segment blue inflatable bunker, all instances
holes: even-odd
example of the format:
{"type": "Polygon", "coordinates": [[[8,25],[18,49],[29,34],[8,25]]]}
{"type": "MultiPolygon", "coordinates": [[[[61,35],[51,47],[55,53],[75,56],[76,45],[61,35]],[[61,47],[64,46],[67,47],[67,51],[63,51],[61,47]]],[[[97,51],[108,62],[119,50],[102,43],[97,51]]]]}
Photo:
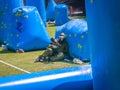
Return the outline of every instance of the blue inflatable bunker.
{"type": "Polygon", "coordinates": [[[41,18],[37,10],[37,8],[30,6],[25,6],[23,7],[15,8],[13,11],[13,16],[12,14],[13,20],[13,27],[9,32],[8,48],[13,49],[11,50],[16,50],[21,48],[22,49],[25,51],[34,50],[46,48],[49,44],[50,42],[50,38],[45,27],[41,18]]]}
{"type": "Polygon", "coordinates": [[[51,21],[55,20],[55,10],[56,4],[54,0],[50,0],[47,7],[46,14],[47,20],[51,20],[51,21]]]}
{"type": "Polygon", "coordinates": [[[68,9],[67,5],[63,4],[58,4],[55,8],[55,25],[58,26],[65,24],[67,21],[68,23],[68,9]]]}
{"type": "Polygon", "coordinates": [[[34,6],[37,7],[38,10],[43,21],[45,26],[46,26],[46,15],[45,4],[45,0],[26,0],[26,5],[30,6],[34,6]]]}
{"type": "Polygon", "coordinates": [[[89,44],[88,37],[88,33],[87,22],[84,20],[83,20],[76,19],[72,20],[65,24],[57,28],[56,32],[56,36],[54,37],[58,38],[58,37],[62,32],[66,34],[66,38],[68,42],[69,46],[70,55],[74,58],[78,58],[82,60],[83,61],[89,61],[90,59],[89,44]]]}
{"type": "Polygon", "coordinates": [[[93,90],[93,84],[92,80],[91,67],[90,65],[85,65],[87,66],[82,66],[67,68],[55,70],[43,72],[29,74],[25,74],[16,76],[11,76],[3,78],[0,78],[0,90],[28,90],[26,89],[31,90],[93,90]]]}
{"type": "Polygon", "coordinates": [[[0,0],[0,43],[4,42],[2,41],[7,41],[8,37],[7,39],[8,35],[8,31],[11,30],[12,23],[10,22],[12,22],[11,18],[12,10],[17,7],[22,6],[23,6],[23,0],[0,0]]]}
{"type": "Polygon", "coordinates": [[[93,74],[94,90],[120,90],[120,0],[85,0],[86,2],[86,11],[88,24],[89,32],[90,45],[91,59],[93,74]]]}

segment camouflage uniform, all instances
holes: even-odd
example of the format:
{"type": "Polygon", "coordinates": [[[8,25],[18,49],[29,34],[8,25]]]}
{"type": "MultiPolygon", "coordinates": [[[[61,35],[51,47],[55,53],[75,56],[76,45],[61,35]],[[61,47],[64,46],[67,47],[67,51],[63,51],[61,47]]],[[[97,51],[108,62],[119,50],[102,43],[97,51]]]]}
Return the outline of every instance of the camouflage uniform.
{"type": "Polygon", "coordinates": [[[62,60],[65,58],[69,58],[70,57],[69,52],[68,44],[66,40],[65,34],[63,33],[61,33],[58,39],[59,47],[58,49],[57,47],[57,53],[56,54],[51,56],[50,59],[51,61],[55,61],[62,60]]]}
{"type": "Polygon", "coordinates": [[[62,52],[66,55],[70,54],[69,53],[69,49],[68,44],[66,40],[65,35],[60,35],[62,36],[59,36],[58,42],[60,43],[59,52],[62,52]]]}
{"type": "Polygon", "coordinates": [[[70,55],[67,53],[69,52],[68,45],[66,41],[65,36],[63,33],[61,33],[57,41],[56,39],[52,40],[52,42],[44,52],[42,55],[40,55],[38,60],[41,61],[57,61],[61,60],[65,58],[65,56],[66,56],[70,55]]]}
{"type": "Polygon", "coordinates": [[[68,56],[69,54],[69,50],[67,41],[66,41],[64,33],[61,33],[58,39],[59,47],[57,50],[57,53],[56,54],[51,56],[50,59],[52,61],[56,61],[61,60],[68,56]]]}
{"type": "Polygon", "coordinates": [[[49,61],[51,56],[53,56],[55,52],[56,54],[59,46],[59,45],[56,40],[57,39],[53,39],[52,37],[51,41],[52,39],[52,43],[50,43],[50,44],[46,50],[45,50],[43,54],[38,57],[39,59],[37,60],[42,61],[49,61]]]}

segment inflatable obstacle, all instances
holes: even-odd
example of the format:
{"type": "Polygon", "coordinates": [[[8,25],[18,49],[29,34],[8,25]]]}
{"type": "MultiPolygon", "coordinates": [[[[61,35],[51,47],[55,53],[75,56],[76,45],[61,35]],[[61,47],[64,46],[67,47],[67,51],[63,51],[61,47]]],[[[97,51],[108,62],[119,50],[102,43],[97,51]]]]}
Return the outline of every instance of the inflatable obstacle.
{"type": "Polygon", "coordinates": [[[43,72],[29,74],[25,74],[16,76],[11,76],[3,78],[0,78],[0,90],[19,90],[17,89],[26,90],[26,89],[33,90],[93,90],[92,78],[91,71],[92,73],[91,68],[91,66],[89,65],[85,65],[87,66],[82,66],[67,68],[55,70],[43,72]]]}
{"type": "Polygon", "coordinates": [[[95,90],[120,90],[120,0],[86,0],[86,10],[89,32],[90,45],[91,55],[92,67],[93,71],[94,89],[95,90]]]}
{"type": "Polygon", "coordinates": [[[26,5],[29,6],[33,6],[37,7],[39,13],[43,21],[45,26],[46,26],[46,15],[45,4],[45,0],[26,0],[26,5]]]}
{"type": "Polygon", "coordinates": [[[12,17],[13,19],[13,27],[9,32],[8,48],[13,50],[22,49],[25,51],[34,50],[42,49],[47,47],[48,46],[50,42],[50,38],[45,27],[41,18],[36,8],[31,6],[25,6],[23,7],[15,8],[13,11],[12,17]]]}
{"type": "Polygon", "coordinates": [[[11,30],[12,24],[11,16],[12,12],[13,9],[20,6],[23,6],[23,0],[0,0],[0,43],[5,42],[3,41],[7,41],[8,37],[8,31],[11,30]]]}
{"type": "Polygon", "coordinates": [[[68,9],[67,5],[63,4],[58,4],[57,6],[56,4],[55,11],[55,25],[58,26],[65,24],[67,21],[68,23],[68,9]]]}
{"type": "Polygon", "coordinates": [[[46,12],[47,21],[51,20],[52,21],[56,20],[55,19],[55,10],[56,4],[54,0],[49,0],[49,1],[46,12]]]}
{"type": "MultiPolygon", "coordinates": [[[[119,41],[120,35],[119,31],[120,29],[120,10],[119,6],[120,0],[86,0],[87,17],[89,30],[90,41],[91,43],[90,44],[91,56],[93,73],[93,77],[94,87],[93,85],[94,90],[120,90],[120,65],[120,52],[119,48],[120,44],[120,39],[119,41]],[[109,5],[108,3],[109,1],[109,5]],[[99,13],[98,11],[99,9],[99,13]]],[[[45,90],[42,87],[43,85],[46,90],[51,90],[51,87],[49,89],[45,86],[49,85],[52,86],[53,85],[54,89],[52,87],[52,90],[58,90],[59,88],[58,89],[59,85],[61,90],[67,90],[65,87],[64,88],[62,87],[68,85],[71,87],[69,88],[67,89],[69,90],[73,88],[72,87],[75,87],[76,83],[73,83],[73,79],[74,81],[79,80],[84,80],[82,79],[88,80],[88,81],[92,79],[91,77],[91,73],[87,73],[89,71],[88,69],[86,73],[86,70],[83,66],[83,68],[78,69],[78,73],[76,72],[69,73],[63,73],[59,75],[58,75],[57,71],[55,71],[53,72],[58,76],[55,78],[56,75],[53,75],[53,78],[48,80],[48,78],[46,79],[46,74],[49,75],[51,75],[46,72],[37,75],[45,76],[45,77],[43,77],[35,78],[34,73],[33,75],[29,74],[20,76],[15,76],[3,78],[0,78],[0,89],[2,90],[6,90],[15,89],[13,90],[19,89],[26,90],[26,88],[31,89],[33,88],[36,89],[42,88],[42,90],[45,90]],[[67,83],[63,81],[70,80],[71,80],[72,78],[72,83],[67,83]],[[56,80],[60,80],[56,82],[53,81],[56,80]],[[83,69],[84,69],[82,72],[80,71],[83,69]],[[44,82],[45,80],[47,83],[47,84],[44,82]],[[62,77],[57,77],[59,76],[61,76],[62,77]],[[31,78],[32,76],[34,79],[31,78]],[[75,77],[78,76],[80,77],[75,77]],[[57,86],[54,85],[56,85],[57,83],[57,86]]],[[[83,86],[88,87],[87,85],[93,86],[90,84],[85,85],[87,84],[79,85],[82,83],[78,82],[79,83],[77,86],[83,86]]],[[[77,90],[82,90],[80,87],[78,88],[75,89],[77,90]]],[[[83,89],[86,90],[93,90],[90,88],[88,89],[83,89]]],[[[70,70],[72,71],[71,67],[70,70]]],[[[75,71],[77,70],[72,70],[75,71]]]]}
{"type": "Polygon", "coordinates": [[[57,28],[55,37],[56,37],[57,39],[61,32],[65,33],[67,41],[69,45],[69,51],[70,55],[74,58],[78,58],[83,61],[89,61],[90,59],[89,44],[88,37],[88,33],[87,22],[84,20],[75,19],[73,20],[72,20],[65,24],[57,28]]]}

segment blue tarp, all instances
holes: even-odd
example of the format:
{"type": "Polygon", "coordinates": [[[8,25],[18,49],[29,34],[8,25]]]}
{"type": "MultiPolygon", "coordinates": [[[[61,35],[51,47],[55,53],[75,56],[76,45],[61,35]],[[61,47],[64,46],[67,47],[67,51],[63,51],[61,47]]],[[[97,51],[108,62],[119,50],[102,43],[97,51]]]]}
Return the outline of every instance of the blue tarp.
{"type": "Polygon", "coordinates": [[[36,8],[31,6],[25,6],[27,7],[23,7],[15,8],[13,11],[13,16],[12,14],[13,22],[13,27],[9,32],[9,34],[8,47],[13,50],[16,50],[21,48],[22,49],[25,51],[34,50],[46,48],[48,46],[50,42],[50,38],[45,27],[41,18],[36,8]]]}
{"type": "Polygon", "coordinates": [[[49,71],[36,73],[29,74],[25,74],[16,76],[11,76],[3,78],[0,78],[0,90],[28,90],[26,89],[31,90],[93,90],[93,86],[91,70],[91,65],[88,65],[84,66],[80,66],[68,68],[61,69],[49,71]]]}
{"type": "Polygon", "coordinates": [[[47,7],[46,14],[47,20],[55,20],[55,10],[56,4],[54,0],[49,0],[48,6],[47,7]]]}
{"type": "Polygon", "coordinates": [[[68,42],[69,46],[70,55],[75,58],[78,58],[84,61],[89,61],[90,59],[89,44],[88,37],[88,33],[87,22],[84,20],[83,20],[76,19],[72,20],[67,23],[63,25],[58,27],[56,31],[56,36],[54,37],[58,38],[58,37],[62,32],[66,34],[66,38],[68,42]]]}
{"type": "Polygon", "coordinates": [[[45,4],[45,0],[26,0],[26,5],[31,6],[33,6],[37,7],[39,13],[43,21],[45,26],[46,26],[46,15],[45,4]]]}
{"type": "Polygon", "coordinates": [[[58,4],[55,8],[55,25],[58,26],[65,24],[67,21],[68,23],[68,9],[67,5],[63,4],[58,4]]]}
{"type": "Polygon", "coordinates": [[[11,18],[12,10],[17,7],[22,6],[23,6],[23,0],[0,0],[0,43],[4,42],[2,41],[7,41],[8,37],[7,39],[8,33],[8,31],[11,30],[11,25],[12,27],[11,21],[12,23],[11,18]]]}

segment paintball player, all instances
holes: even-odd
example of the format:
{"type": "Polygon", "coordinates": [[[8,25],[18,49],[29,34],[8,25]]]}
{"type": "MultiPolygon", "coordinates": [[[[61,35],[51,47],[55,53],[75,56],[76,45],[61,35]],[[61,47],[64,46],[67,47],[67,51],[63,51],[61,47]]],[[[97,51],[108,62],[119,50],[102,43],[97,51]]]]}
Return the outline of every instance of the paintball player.
{"type": "Polygon", "coordinates": [[[56,53],[57,54],[50,57],[51,61],[57,61],[65,59],[63,58],[68,58],[69,56],[69,51],[68,44],[66,40],[66,37],[64,33],[61,33],[59,37],[58,36],[58,41],[59,45],[58,52],[56,53]]]}
{"type": "Polygon", "coordinates": [[[55,38],[51,38],[51,42],[52,41],[48,47],[44,52],[42,55],[38,56],[35,60],[35,62],[39,62],[42,61],[40,62],[47,61],[49,62],[50,61],[50,57],[53,55],[55,54],[53,53],[57,53],[57,50],[59,46],[59,44],[55,38]]]}
{"type": "Polygon", "coordinates": [[[65,38],[65,34],[63,33],[61,33],[58,39],[59,40],[52,38],[51,40],[52,42],[45,51],[44,53],[35,59],[35,62],[41,62],[39,61],[43,62],[48,61],[46,62],[53,61],[58,61],[63,59],[70,54],[67,53],[69,53],[68,46],[68,45],[65,38]]]}

